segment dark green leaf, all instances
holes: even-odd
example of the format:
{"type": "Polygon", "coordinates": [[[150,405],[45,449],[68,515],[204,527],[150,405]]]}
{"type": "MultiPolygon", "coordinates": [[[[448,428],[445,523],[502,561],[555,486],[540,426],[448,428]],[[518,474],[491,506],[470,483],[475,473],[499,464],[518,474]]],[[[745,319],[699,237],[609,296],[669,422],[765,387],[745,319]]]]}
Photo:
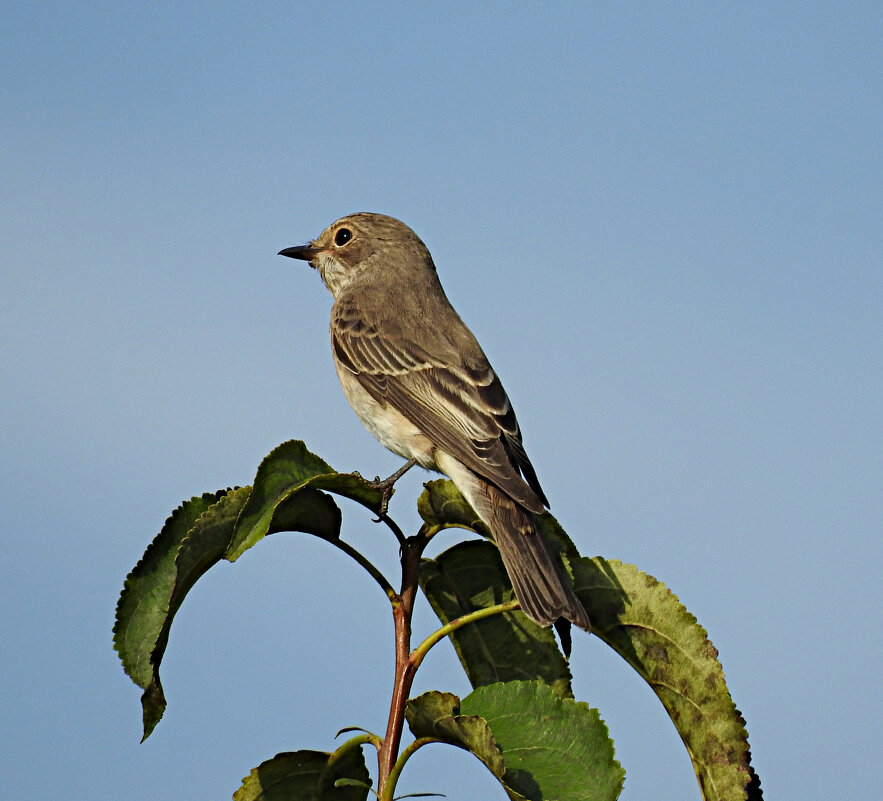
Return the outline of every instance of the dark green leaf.
{"type": "Polygon", "coordinates": [[[226,489],[215,493],[206,493],[183,503],[172,514],[127,578],[117,606],[114,630],[114,644],[127,673],[135,682],[144,685],[151,680],[152,669],[149,659],[156,642],[155,631],[159,629],[166,614],[176,554],[181,542],[200,515],[225,494],[226,489]],[[156,603],[150,602],[154,595],[159,596],[156,603]]]}
{"type": "Polygon", "coordinates": [[[308,479],[314,476],[334,472],[329,465],[306,449],[302,441],[290,441],[280,445],[264,458],[258,468],[251,495],[241,513],[228,549],[227,558],[233,562],[245,550],[253,545],[269,532],[270,523],[277,507],[308,479]]]}
{"type": "Polygon", "coordinates": [[[369,790],[372,788],[370,783],[354,779],[341,778],[334,781],[334,787],[361,787],[369,790]]]}
{"type": "Polygon", "coordinates": [[[233,796],[234,801],[365,801],[370,787],[370,779],[361,749],[349,748],[342,752],[330,753],[306,750],[278,754],[253,770],[233,796]]]}
{"type": "Polygon", "coordinates": [[[239,510],[249,491],[245,489],[207,493],[184,503],[172,515],[127,578],[117,606],[114,634],[114,644],[126,671],[135,683],[143,689],[144,737],[148,736],[162,715],[166,703],[157,671],[167,642],[171,620],[183,596],[196,579],[222,556],[239,510]],[[180,577],[178,559],[183,543],[200,520],[204,522],[197,532],[196,543],[188,550],[180,577]]]}
{"type": "Polygon", "coordinates": [[[311,486],[305,486],[281,502],[275,507],[267,533],[288,532],[305,532],[329,540],[338,539],[341,522],[341,512],[334,499],[325,493],[311,486]]]}
{"type": "Polygon", "coordinates": [[[547,511],[537,517],[540,530],[549,545],[562,556],[565,566],[569,566],[572,561],[580,557],[580,555],[572,541],[553,515],[547,511]]]}
{"type": "Polygon", "coordinates": [[[352,732],[360,732],[374,736],[373,732],[371,732],[363,727],[355,726],[348,726],[340,729],[335,735],[335,739],[342,734],[352,732]]]}
{"type": "Polygon", "coordinates": [[[310,485],[350,499],[359,503],[375,513],[379,512],[383,497],[383,493],[375,487],[373,483],[368,481],[356,473],[336,473],[329,475],[319,476],[309,481],[310,485]]]}
{"type": "MultiPolygon", "coordinates": [[[[571,697],[569,668],[550,629],[539,626],[518,610],[483,619],[462,627],[450,635],[459,658],[473,687],[504,681],[540,679],[551,685],[560,696],[571,697]]],[[[423,560],[420,571],[420,585],[441,621],[447,623],[468,613],[515,599],[497,549],[489,542],[471,540],[455,545],[432,560],[423,560]]]]}
{"type": "MultiPolygon", "coordinates": [[[[225,556],[236,522],[250,495],[250,486],[193,498],[176,510],[126,581],[118,606],[114,635],[115,646],[128,674],[144,691],[142,696],[144,739],[150,734],[162,716],[166,705],[159,672],[174,617],[186,595],[202,575],[225,556]]],[[[337,533],[341,514],[332,498],[315,489],[308,487],[278,505],[268,527],[270,532],[297,530],[324,536],[337,533]]]]}
{"type": "MultiPolygon", "coordinates": [[[[255,478],[253,491],[237,523],[227,554],[229,560],[234,561],[246,550],[251,547],[271,531],[271,524],[279,507],[289,500],[298,505],[294,497],[309,488],[324,489],[355,500],[377,513],[383,495],[368,482],[354,474],[337,474],[329,465],[306,449],[304,442],[291,440],[277,447],[262,461],[255,478]]],[[[321,524],[321,530],[309,531],[327,538],[337,537],[339,530],[339,518],[318,518],[307,512],[314,528],[321,524]]]]}
{"type": "Polygon", "coordinates": [[[614,560],[580,558],[573,563],[576,589],[592,620],[593,632],[621,655],[648,683],[667,709],[691,757],[706,801],[730,801],[747,798],[746,787],[751,787],[753,798],[760,798],[759,782],[749,765],[747,735],[742,718],[729,695],[717,654],[705,631],[664,585],[634,567],[614,560]]]}
{"type": "Polygon", "coordinates": [[[461,702],[461,715],[477,716],[485,720],[502,755],[505,766],[504,784],[531,801],[608,801],[617,798],[622,788],[624,772],[614,757],[613,744],[597,712],[584,703],[562,698],[541,682],[533,681],[490,685],[476,689],[461,702]]]}

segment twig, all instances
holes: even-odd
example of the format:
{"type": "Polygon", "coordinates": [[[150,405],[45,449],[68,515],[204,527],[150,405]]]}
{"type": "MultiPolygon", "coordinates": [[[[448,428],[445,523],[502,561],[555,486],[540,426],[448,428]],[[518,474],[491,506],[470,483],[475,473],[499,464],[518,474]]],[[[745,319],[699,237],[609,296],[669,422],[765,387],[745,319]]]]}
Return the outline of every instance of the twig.
{"type": "Polygon", "coordinates": [[[428,744],[442,741],[434,737],[424,737],[416,739],[404,749],[392,768],[382,795],[378,794],[379,801],[391,801],[399,776],[404,766],[410,757],[420,748],[428,744]]]}
{"type": "Polygon", "coordinates": [[[395,603],[397,595],[393,587],[383,574],[362,554],[352,546],[340,539],[329,539],[328,541],[348,555],[367,571],[371,575],[384,591],[388,598],[395,603]]]}
{"type": "Polygon", "coordinates": [[[404,722],[405,709],[417,666],[412,663],[410,651],[411,623],[418,582],[420,560],[429,538],[422,528],[419,534],[403,541],[401,553],[402,577],[402,589],[398,596],[392,599],[392,607],[395,632],[395,647],[396,659],[394,684],[387,728],[383,744],[378,755],[378,795],[382,796],[398,756],[404,722]]]}
{"type": "Polygon", "coordinates": [[[498,614],[519,609],[520,605],[517,599],[478,610],[454,619],[431,634],[414,650],[410,657],[416,671],[430,649],[441,640],[458,629],[470,623],[498,614]]]}

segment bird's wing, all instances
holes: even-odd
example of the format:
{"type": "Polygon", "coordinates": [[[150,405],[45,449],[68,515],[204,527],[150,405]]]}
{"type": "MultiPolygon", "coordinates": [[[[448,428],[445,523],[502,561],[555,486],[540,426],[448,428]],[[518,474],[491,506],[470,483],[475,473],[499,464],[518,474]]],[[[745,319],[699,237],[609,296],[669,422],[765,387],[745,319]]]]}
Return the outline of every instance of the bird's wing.
{"type": "Polygon", "coordinates": [[[355,303],[338,298],[332,316],[332,343],[336,357],[378,402],[390,405],[402,414],[442,449],[472,470],[493,483],[524,507],[539,514],[548,503],[524,449],[517,419],[502,384],[468,329],[463,327],[473,345],[468,356],[456,352],[440,334],[424,328],[422,345],[403,335],[400,327],[386,334],[364,320],[355,303]]]}

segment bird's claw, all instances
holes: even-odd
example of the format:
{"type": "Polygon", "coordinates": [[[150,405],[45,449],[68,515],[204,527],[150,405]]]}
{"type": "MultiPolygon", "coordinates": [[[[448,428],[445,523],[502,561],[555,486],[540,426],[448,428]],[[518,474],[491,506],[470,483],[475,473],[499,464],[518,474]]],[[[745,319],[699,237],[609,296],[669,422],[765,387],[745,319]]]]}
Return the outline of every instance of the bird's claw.
{"type": "Polygon", "coordinates": [[[384,482],[375,481],[373,485],[381,491],[381,502],[378,509],[378,518],[376,518],[374,522],[381,522],[386,515],[388,510],[388,505],[391,498],[394,493],[394,489],[392,485],[378,486],[384,482]]]}
{"type": "Polygon", "coordinates": [[[369,482],[372,487],[381,492],[381,500],[378,510],[378,517],[374,522],[381,522],[387,513],[389,501],[394,493],[394,485],[398,479],[416,464],[416,459],[411,459],[391,475],[385,479],[381,480],[379,476],[376,476],[373,482],[369,482]]]}

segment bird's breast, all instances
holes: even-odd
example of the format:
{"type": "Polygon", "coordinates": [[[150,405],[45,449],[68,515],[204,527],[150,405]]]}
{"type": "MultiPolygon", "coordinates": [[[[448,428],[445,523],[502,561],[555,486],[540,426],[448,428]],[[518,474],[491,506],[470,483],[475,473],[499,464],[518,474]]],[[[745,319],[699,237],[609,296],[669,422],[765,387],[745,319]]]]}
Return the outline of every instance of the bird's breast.
{"type": "Polygon", "coordinates": [[[407,459],[415,458],[420,465],[428,469],[438,470],[434,457],[435,446],[420,430],[403,415],[390,405],[379,403],[362,385],[354,374],[347,368],[335,360],[336,369],[345,396],[361,422],[382,445],[393,452],[407,459]]]}

